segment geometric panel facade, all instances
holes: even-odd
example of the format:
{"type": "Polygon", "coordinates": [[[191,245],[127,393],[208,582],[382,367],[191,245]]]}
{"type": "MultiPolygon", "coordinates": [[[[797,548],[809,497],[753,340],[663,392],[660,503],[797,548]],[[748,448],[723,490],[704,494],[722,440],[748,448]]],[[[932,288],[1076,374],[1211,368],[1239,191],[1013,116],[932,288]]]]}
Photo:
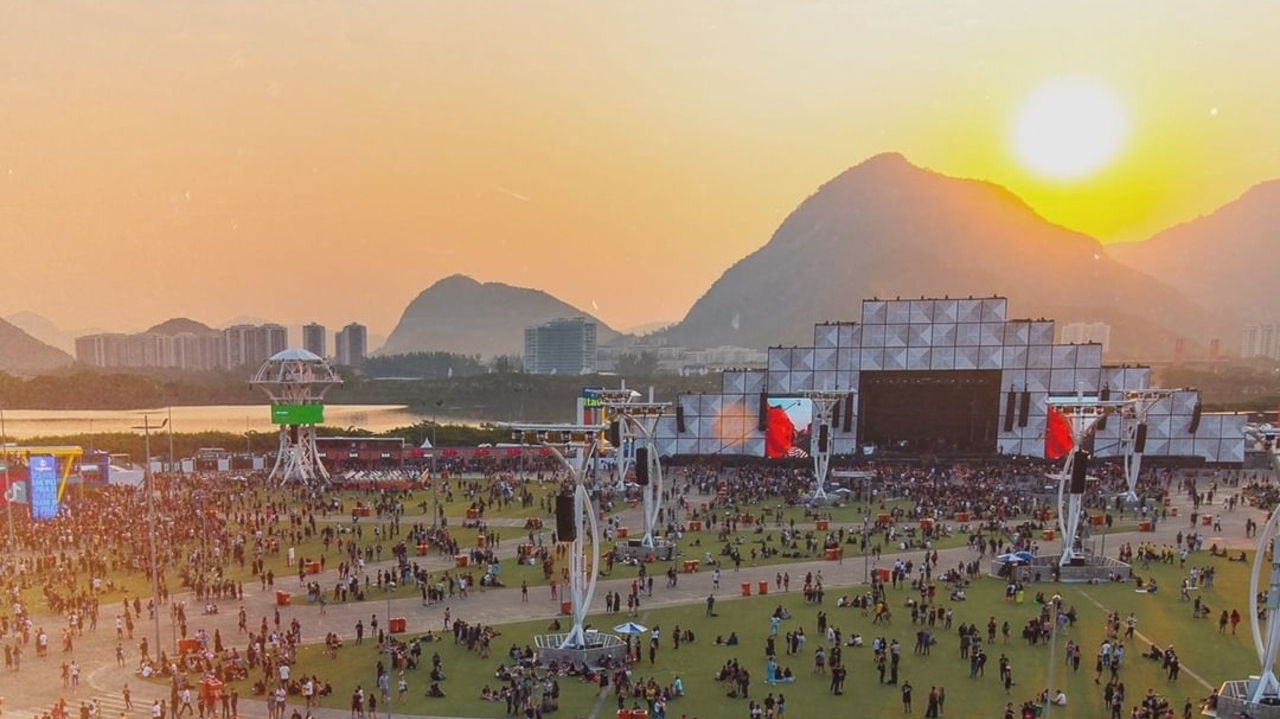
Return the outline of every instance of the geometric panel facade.
{"type": "MultiPolygon", "coordinates": [[[[686,431],[678,433],[674,415],[665,415],[658,424],[654,442],[660,455],[727,454],[763,456],[764,438],[758,427],[759,395],[798,395],[811,390],[850,392],[857,399],[863,372],[901,371],[934,373],[935,378],[957,369],[1000,371],[1000,399],[996,448],[1000,453],[1042,457],[1048,397],[1082,393],[1092,397],[1105,387],[1113,393],[1150,388],[1151,370],[1144,366],[1103,366],[1101,344],[1054,344],[1054,323],[1050,320],[1009,320],[1006,298],[864,299],[858,321],[815,324],[813,347],[768,348],[766,370],[724,370],[719,393],[679,396],[686,431]],[[1014,392],[1016,413],[1025,392],[1030,398],[1026,427],[1015,421],[1012,432],[1002,431],[1009,392],[1014,392]]],[[[1147,455],[1199,456],[1212,463],[1238,464],[1244,460],[1244,415],[1202,414],[1196,432],[1189,431],[1200,400],[1198,392],[1185,389],[1155,404],[1148,415],[1147,455]]],[[[836,454],[852,454],[861,443],[857,416],[846,434],[839,425],[831,442],[836,454]]],[[[1119,450],[1120,423],[1117,419],[1097,434],[1095,449],[1103,457],[1119,450]]]]}

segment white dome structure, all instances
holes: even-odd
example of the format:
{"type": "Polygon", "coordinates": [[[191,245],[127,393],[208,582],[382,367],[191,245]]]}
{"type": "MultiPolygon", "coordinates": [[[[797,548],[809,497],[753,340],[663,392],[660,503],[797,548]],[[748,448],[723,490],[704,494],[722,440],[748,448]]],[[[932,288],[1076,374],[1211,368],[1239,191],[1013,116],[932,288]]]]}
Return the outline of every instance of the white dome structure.
{"type": "Polygon", "coordinates": [[[279,451],[269,478],[284,483],[297,481],[307,484],[328,480],[329,474],[317,455],[315,427],[323,422],[323,396],[330,389],[343,383],[341,377],[327,361],[306,349],[290,348],[277,353],[262,364],[250,380],[250,384],[266,393],[271,401],[271,421],[281,427],[279,451]]]}

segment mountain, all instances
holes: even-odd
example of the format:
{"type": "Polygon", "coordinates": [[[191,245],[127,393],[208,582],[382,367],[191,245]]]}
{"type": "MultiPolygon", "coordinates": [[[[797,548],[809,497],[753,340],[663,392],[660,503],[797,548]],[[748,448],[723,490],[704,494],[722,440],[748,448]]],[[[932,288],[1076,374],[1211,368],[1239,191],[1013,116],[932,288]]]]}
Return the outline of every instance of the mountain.
{"type": "Polygon", "coordinates": [[[71,355],[36,339],[10,322],[0,320],[0,371],[22,375],[38,374],[70,365],[73,361],[71,355]]]}
{"type": "Polygon", "coordinates": [[[811,343],[814,322],[858,319],[861,300],[873,297],[1007,296],[1012,317],[1078,318],[1115,323],[1110,357],[1169,357],[1176,337],[1202,338],[1221,330],[1222,321],[1177,293],[1173,288],[1111,260],[1096,239],[1046,221],[1009,190],[989,182],[948,177],[910,164],[901,154],[883,154],[871,158],[826,182],[783,221],[767,244],[728,269],[694,305],[681,323],[666,333],[671,344],[695,347],[730,345],[749,347],[811,343]],[[1148,324],[1141,340],[1123,330],[1135,324],[1148,324]]]}
{"type": "Polygon", "coordinates": [[[169,319],[146,330],[146,333],[151,333],[171,336],[182,333],[190,333],[198,335],[216,334],[216,330],[203,323],[183,317],[169,319]]]}
{"type": "Polygon", "coordinates": [[[648,335],[673,326],[678,323],[670,320],[664,320],[645,323],[626,328],[619,331],[625,335],[633,335],[638,337],[648,335]]]}
{"type": "Polygon", "coordinates": [[[1280,180],[1273,180],[1255,186],[1236,199],[1210,214],[1164,230],[1141,242],[1108,246],[1107,252],[1120,263],[1149,274],[1179,288],[1190,298],[1207,307],[1240,317],[1246,322],[1280,321],[1280,305],[1275,296],[1275,250],[1280,241],[1280,180]]]}
{"type": "Polygon", "coordinates": [[[29,311],[20,311],[5,317],[4,319],[41,342],[74,355],[76,337],[101,331],[95,328],[79,330],[64,330],[51,320],[39,314],[29,311]]]}
{"type": "MultiPolygon", "coordinates": [[[[406,308],[401,318],[377,354],[386,356],[414,352],[443,351],[487,357],[506,354],[518,355],[523,353],[523,331],[525,327],[558,318],[581,316],[596,319],[542,291],[491,282],[482,284],[465,275],[454,275],[440,280],[417,296],[406,308]]],[[[594,320],[598,323],[597,342],[602,344],[612,339],[618,334],[599,320],[594,320]]]]}

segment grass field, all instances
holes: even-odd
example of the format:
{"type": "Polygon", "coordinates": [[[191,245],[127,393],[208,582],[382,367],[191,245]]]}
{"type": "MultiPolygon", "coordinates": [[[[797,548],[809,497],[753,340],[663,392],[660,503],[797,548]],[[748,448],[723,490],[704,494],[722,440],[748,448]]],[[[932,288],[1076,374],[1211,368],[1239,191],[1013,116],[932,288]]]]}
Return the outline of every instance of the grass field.
{"type": "MultiPolygon", "coordinates": [[[[1258,671],[1250,641],[1243,635],[1220,635],[1213,620],[1192,620],[1190,604],[1179,600],[1176,583],[1186,572],[1175,565],[1155,565],[1141,574],[1156,577],[1164,590],[1154,595],[1135,593],[1133,584],[1097,585],[1040,585],[1029,588],[1027,604],[1006,604],[1001,581],[980,578],[970,587],[967,601],[952,603],[955,624],[972,622],[984,627],[989,616],[1014,625],[1014,641],[986,647],[991,658],[985,678],[969,679],[967,662],[959,658],[955,632],[934,628],[938,640],[929,657],[912,654],[916,629],[900,606],[911,593],[903,589],[890,592],[895,615],[892,626],[875,625],[857,609],[835,608],[836,597],[844,592],[832,590],[821,607],[805,603],[797,593],[718,602],[718,617],[708,618],[701,604],[643,612],[639,620],[648,627],[661,626],[664,640],[655,665],[645,660],[634,668],[635,679],[653,678],[666,685],[678,674],[685,684],[686,696],[669,705],[669,716],[710,717],[744,715],[747,702],[726,697],[727,687],[715,683],[712,675],[726,661],[736,657],[753,675],[751,698],[759,699],[769,692],[786,694],[789,716],[810,717],[855,710],[870,717],[901,714],[899,689],[878,684],[869,645],[875,635],[903,642],[902,678],[915,686],[916,715],[922,714],[930,686],[947,688],[946,717],[1000,717],[1005,701],[1021,702],[1047,687],[1065,689],[1069,706],[1053,714],[1071,719],[1101,716],[1101,687],[1094,684],[1094,654],[1104,635],[1105,609],[1138,614],[1138,633],[1163,646],[1173,641],[1183,661],[1183,675],[1176,683],[1166,680],[1157,663],[1138,656],[1149,647],[1143,640],[1130,645],[1120,677],[1129,692],[1126,711],[1150,689],[1169,698],[1179,713],[1185,698],[1197,703],[1210,692],[1191,675],[1199,675],[1212,685],[1258,671]],[[814,619],[821,609],[845,634],[862,633],[868,647],[843,649],[849,676],[843,697],[830,694],[826,679],[812,673],[812,652],[821,642],[814,619]],[[1049,645],[1032,646],[1016,637],[1027,620],[1040,612],[1029,597],[1057,590],[1079,614],[1078,624],[1056,639],[1051,656],[1049,645]],[[783,622],[778,639],[781,665],[792,667],[797,679],[794,685],[764,686],[764,648],[772,610],[781,604],[794,616],[783,622]],[[785,656],[782,635],[802,626],[809,638],[806,648],[796,657],[785,656]],[[1015,683],[1008,698],[996,680],[999,654],[1010,657],[1015,683]],[[1067,639],[1083,645],[1081,670],[1069,671],[1062,658],[1067,639]],[[676,625],[694,630],[698,641],[674,651],[668,638],[676,625]],[[715,646],[713,639],[736,631],[742,643],[735,647],[715,646]]],[[[502,625],[489,660],[454,645],[451,639],[425,646],[424,659],[439,651],[449,678],[443,683],[446,699],[425,699],[426,667],[409,673],[409,700],[393,707],[398,712],[454,716],[501,717],[506,706],[478,699],[482,685],[498,686],[492,674],[511,645],[524,646],[547,625],[543,620],[502,625]]],[[[372,687],[376,648],[368,641],[362,646],[345,646],[334,659],[324,656],[316,646],[304,649],[294,675],[315,674],[333,683],[335,693],[324,705],[345,709],[355,684],[372,687]]],[[[1247,565],[1198,555],[1195,564],[1218,566],[1217,588],[1203,591],[1203,600],[1217,612],[1222,608],[1246,610],[1247,565]]],[[[585,717],[598,702],[597,688],[563,677],[560,717],[585,717]]],[[[622,614],[589,618],[599,628],[607,628],[626,620],[622,614]]],[[[612,694],[603,701],[601,716],[611,716],[615,705],[612,694]]]]}

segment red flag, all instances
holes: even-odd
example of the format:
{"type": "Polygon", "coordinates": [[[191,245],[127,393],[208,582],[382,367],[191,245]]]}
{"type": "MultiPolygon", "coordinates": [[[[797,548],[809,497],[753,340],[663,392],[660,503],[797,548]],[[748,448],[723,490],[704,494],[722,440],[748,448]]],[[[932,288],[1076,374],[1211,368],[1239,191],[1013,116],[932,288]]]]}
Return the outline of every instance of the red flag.
{"type": "Polygon", "coordinates": [[[1045,442],[1044,456],[1048,459],[1055,460],[1066,456],[1074,448],[1073,433],[1069,420],[1061,413],[1052,406],[1049,406],[1045,442]]]}
{"type": "Polygon", "coordinates": [[[787,457],[792,446],[794,434],[794,425],[785,410],[779,407],[769,405],[767,415],[767,425],[765,440],[765,457],[775,459],[787,457]]]}

